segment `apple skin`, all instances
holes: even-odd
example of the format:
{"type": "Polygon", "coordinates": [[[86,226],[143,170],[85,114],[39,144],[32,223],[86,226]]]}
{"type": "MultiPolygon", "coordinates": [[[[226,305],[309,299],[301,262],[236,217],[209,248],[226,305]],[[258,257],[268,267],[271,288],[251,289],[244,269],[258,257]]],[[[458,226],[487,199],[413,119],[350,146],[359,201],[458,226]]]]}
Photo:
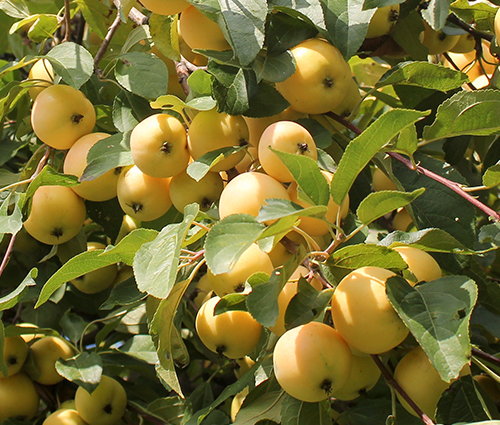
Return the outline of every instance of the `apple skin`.
{"type": "Polygon", "coordinates": [[[299,400],[312,403],[324,400],[344,386],[348,379],[352,361],[352,354],[348,345],[336,330],[326,324],[318,322],[311,322],[298,326],[284,333],[278,341],[274,349],[273,365],[276,378],[283,389],[290,395],[299,400]]]}
{"type": "Polygon", "coordinates": [[[90,394],[82,387],[78,387],[75,396],[75,402],[77,411],[85,422],[90,425],[113,425],[118,422],[125,412],[127,404],[127,395],[122,385],[117,380],[102,374],[100,383],[94,391],[90,394]]]}
{"type": "Polygon", "coordinates": [[[46,418],[42,425],[86,425],[86,423],[75,409],[62,408],[57,410],[50,415],[46,418]]]}
{"type": "Polygon", "coordinates": [[[440,54],[448,51],[452,49],[457,43],[459,39],[460,35],[449,35],[445,34],[442,30],[436,31],[429,26],[424,19],[425,30],[420,34],[420,42],[429,49],[429,55],[435,55],[440,54]]]}
{"type": "Polygon", "coordinates": [[[389,34],[396,24],[399,16],[400,4],[391,5],[378,8],[375,13],[371,18],[366,36],[366,38],[370,38],[379,37],[384,35],[389,34]]]}
{"type": "Polygon", "coordinates": [[[11,417],[31,419],[35,416],[38,411],[40,400],[39,396],[31,379],[22,372],[20,372],[7,378],[0,378],[0,423],[3,423],[7,418],[11,417]]]}
{"type": "Polygon", "coordinates": [[[64,380],[64,379],[57,371],[54,364],[60,359],[67,359],[71,357],[75,354],[73,349],[65,339],[53,336],[47,336],[36,341],[30,346],[34,362],[39,374],[36,378],[35,381],[43,385],[54,385],[64,380]]]}
{"type": "Polygon", "coordinates": [[[7,366],[8,370],[8,377],[13,375],[19,372],[24,364],[28,355],[29,349],[27,344],[24,339],[20,336],[12,336],[10,337],[5,337],[4,341],[3,358],[7,366]]]}
{"type": "Polygon", "coordinates": [[[36,80],[36,86],[29,89],[29,94],[32,100],[35,100],[39,93],[46,88],[53,84],[54,80],[54,75],[53,68],[49,60],[45,59],[40,59],[36,62],[35,62],[29,72],[28,80],[36,80]]]}
{"type": "Polygon", "coordinates": [[[442,271],[438,263],[431,255],[424,251],[411,246],[399,246],[391,248],[396,251],[397,251],[408,265],[408,270],[416,276],[418,282],[429,282],[441,278],[443,275],[442,271]]]}
{"type": "Polygon", "coordinates": [[[167,16],[170,15],[175,15],[182,12],[190,6],[190,3],[184,0],[142,0],[141,2],[143,6],[152,12],[158,14],[167,16]]]}
{"type": "Polygon", "coordinates": [[[66,85],[59,84],[50,86],[40,92],[33,104],[31,115],[31,122],[33,130],[38,138],[49,146],[58,149],[68,149],[81,137],[91,132],[95,126],[96,120],[96,113],[93,105],[85,96],[82,92],[66,85]]]}

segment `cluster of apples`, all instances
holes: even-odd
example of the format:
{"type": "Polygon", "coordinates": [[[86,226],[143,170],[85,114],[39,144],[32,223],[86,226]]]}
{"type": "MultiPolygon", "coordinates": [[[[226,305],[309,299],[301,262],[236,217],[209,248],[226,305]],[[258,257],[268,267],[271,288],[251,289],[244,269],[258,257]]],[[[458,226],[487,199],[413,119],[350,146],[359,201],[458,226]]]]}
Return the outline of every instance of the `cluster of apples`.
{"type": "MultiPolygon", "coordinates": [[[[65,378],[56,371],[56,362],[60,359],[69,359],[75,355],[75,350],[65,339],[55,336],[46,336],[41,333],[37,333],[37,328],[30,324],[21,324],[23,335],[9,336],[4,339],[3,354],[4,361],[7,366],[7,376],[0,376],[0,423],[11,417],[30,420],[37,414],[40,406],[40,396],[35,385],[52,386],[62,382],[65,378]]],[[[74,399],[65,401],[58,410],[50,414],[44,421],[44,425],[56,425],[69,424],[78,425],[93,424],[97,425],[114,424],[123,414],[126,407],[127,399],[125,391],[119,382],[107,376],[103,376],[97,388],[90,394],[82,387],[78,387],[74,399]]]]}

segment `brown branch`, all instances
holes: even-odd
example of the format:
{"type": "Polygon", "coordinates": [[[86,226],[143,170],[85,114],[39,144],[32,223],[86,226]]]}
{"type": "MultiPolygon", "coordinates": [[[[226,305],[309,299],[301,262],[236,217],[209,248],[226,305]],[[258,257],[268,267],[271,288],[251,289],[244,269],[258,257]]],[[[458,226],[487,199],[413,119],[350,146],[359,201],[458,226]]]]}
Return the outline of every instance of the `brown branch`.
{"type": "Polygon", "coordinates": [[[396,390],[399,394],[408,404],[422,420],[426,425],[435,425],[433,421],[422,411],[403,389],[383,363],[380,358],[376,355],[370,355],[374,361],[384,377],[387,383],[396,390]]]}
{"type": "Polygon", "coordinates": [[[1,264],[0,265],[0,276],[2,275],[5,269],[12,254],[14,243],[16,238],[16,234],[12,234],[10,238],[9,243],[8,245],[1,264]]]}
{"type": "MultiPolygon", "coordinates": [[[[146,15],[142,14],[137,8],[134,7],[133,6],[128,15],[128,18],[135,24],[139,26],[147,24],[149,19],[146,15]]],[[[113,0],[113,2],[117,9],[121,8],[120,0],[113,0]]]]}
{"type": "Polygon", "coordinates": [[[484,39],[490,42],[493,40],[493,35],[479,31],[474,28],[470,25],[459,18],[459,17],[452,13],[447,17],[447,21],[457,26],[472,35],[477,39],[484,39]]]}
{"type": "Polygon", "coordinates": [[[69,41],[71,36],[71,19],[70,4],[70,0],[65,0],[65,11],[64,15],[65,27],[65,35],[62,41],[63,43],[69,41]]]}
{"type": "Polygon", "coordinates": [[[106,52],[113,37],[122,21],[118,12],[112,24],[109,28],[107,33],[94,59],[94,69],[97,75],[100,77],[102,76],[102,72],[98,67],[101,60],[106,52]]]}
{"type": "Polygon", "coordinates": [[[472,347],[471,354],[476,356],[477,357],[494,364],[497,366],[500,366],[500,358],[482,351],[476,348],[472,347]]]}

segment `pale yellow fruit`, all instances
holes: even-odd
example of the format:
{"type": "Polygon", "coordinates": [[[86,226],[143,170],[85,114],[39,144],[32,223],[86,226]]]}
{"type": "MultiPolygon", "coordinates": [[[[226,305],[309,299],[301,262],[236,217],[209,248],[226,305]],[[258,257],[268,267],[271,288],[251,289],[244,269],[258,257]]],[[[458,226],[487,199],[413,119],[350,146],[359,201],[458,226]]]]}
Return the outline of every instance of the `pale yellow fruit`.
{"type": "Polygon", "coordinates": [[[485,88],[489,86],[492,75],[489,75],[483,74],[476,77],[473,81],[472,79],[472,84],[476,89],[480,89],[485,88]]]}
{"type": "Polygon", "coordinates": [[[282,335],[275,346],[273,360],[275,376],[284,391],[296,399],[307,402],[318,402],[326,399],[345,385],[348,379],[352,360],[352,355],[348,345],[336,330],[326,324],[317,322],[310,322],[287,331],[282,335]]]}
{"type": "Polygon", "coordinates": [[[294,74],[282,82],[276,83],[276,88],[290,104],[294,110],[309,114],[321,114],[334,110],[342,101],[346,95],[351,73],[349,66],[338,49],[323,39],[314,38],[302,42],[289,50],[295,59],[296,69],[294,74]]]}
{"type": "MultiPolygon", "coordinates": [[[[193,159],[196,160],[205,154],[212,151],[227,147],[247,145],[249,137],[248,128],[242,116],[232,116],[225,113],[220,113],[213,109],[212,110],[198,112],[192,121],[188,131],[188,148],[193,159]]],[[[216,172],[228,170],[233,167],[244,158],[245,152],[241,150],[224,159],[214,166],[211,170],[216,172]]]]}
{"type": "Polygon", "coordinates": [[[75,89],[69,86],[59,84],[50,86],[41,91],[34,102],[31,113],[31,124],[36,136],[43,142],[56,149],[68,149],[81,137],[91,132],[95,126],[96,118],[96,113],[94,107],[81,91],[75,89]]]}
{"type": "MultiPolygon", "coordinates": [[[[394,378],[408,395],[425,414],[434,421],[437,404],[443,393],[451,384],[442,380],[438,372],[431,364],[426,354],[420,346],[413,349],[401,359],[396,368],[394,374],[394,378]]],[[[398,399],[408,412],[416,416],[418,416],[403,398],[397,393],[398,399]]],[[[470,373],[470,369],[467,364],[462,370],[461,375],[465,375],[470,373]]]]}
{"type": "Polygon", "coordinates": [[[120,205],[124,213],[139,221],[152,221],[162,216],[169,210],[172,205],[169,193],[170,178],[154,178],[143,173],[136,165],[123,169],[118,181],[117,188],[117,194],[120,205]]]}
{"type": "Polygon", "coordinates": [[[250,313],[243,311],[229,311],[216,316],[214,314],[215,305],[220,301],[220,297],[213,297],[204,303],[197,314],[195,324],[198,335],[202,342],[209,350],[232,359],[240,358],[250,354],[257,344],[260,338],[262,330],[262,326],[252,317],[250,313]]]}
{"type": "Polygon", "coordinates": [[[232,214],[241,213],[257,216],[261,207],[266,205],[266,199],[275,198],[290,200],[290,196],[284,186],[280,182],[266,174],[255,172],[245,172],[232,179],[226,186],[222,192],[219,202],[219,214],[221,219],[232,214]]]}
{"type": "Polygon", "coordinates": [[[189,162],[190,156],[187,146],[187,138],[186,131],[183,125],[176,117],[166,114],[156,114],[150,116],[143,120],[134,127],[130,137],[130,146],[131,154],[135,164],[143,173],[152,177],[161,178],[171,177],[185,170],[189,162]]]}
{"type": "Polygon", "coordinates": [[[23,418],[29,420],[33,418],[39,410],[40,399],[33,383],[29,377],[23,373],[20,372],[7,378],[0,378],[0,424],[10,417],[15,418],[23,418]]]}
{"type": "Polygon", "coordinates": [[[188,46],[192,49],[202,49],[222,51],[232,49],[225,38],[223,33],[218,25],[193,6],[191,6],[182,12],[180,19],[180,31],[181,29],[183,39],[188,46]]]}
{"type": "Polygon", "coordinates": [[[500,403],[500,389],[498,383],[494,379],[487,375],[477,375],[473,377],[473,378],[476,383],[480,385],[483,389],[493,401],[496,404],[500,403]]]}
{"type": "Polygon", "coordinates": [[[125,412],[127,404],[127,395],[122,385],[117,380],[102,374],[100,382],[96,389],[90,394],[82,387],[78,387],[75,396],[76,409],[84,421],[90,425],[114,425],[118,422],[125,412]]]}
{"type": "Polygon", "coordinates": [[[291,258],[299,247],[301,245],[305,247],[308,246],[303,236],[294,231],[291,231],[284,236],[275,246],[269,253],[269,255],[274,266],[277,267],[282,265],[291,258]]]}
{"type": "MultiPolygon", "coordinates": [[[[29,343],[34,340],[37,339],[45,337],[45,334],[39,333],[28,333],[20,335],[26,343],[29,343]]],[[[35,324],[29,323],[20,323],[16,325],[16,327],[27,328],[28,328],[27,331],[34,331],[39,328],[35,324]]]]}
{"type": "Polygon", "coordinates": [[[60,359],[68,359],[74,355],[74,351],[67,341],[61,338],[52,336],[47,336],[34,342],[31,346],[31,351],[35,366],[39,373],[35,380],[37,382],[44,385],[53,385],[60,382],[64,379],[57,371],[54,364],[60,359]]]}
{"type": "MultiPolygon", "coordinates": [[[[90,201],[99,202],[109,200],[117,196],[117,182],[122,168],[118,167],[108,171],[104,174],[92,180],[86,181],[82,181],[79,185],[72,188],[79,196],[90,201]]],[[[87,166],[87,156],[90,150],[97,142],[110,136],[108,133],[89,133],[76,141],[69,150],[64,160],[63,169],[64,173],[74,175],[80,178],[87,166]]]]}
{"type": "Polygon", "coordinates": [[[258,155],[260,163],[265,172],[270,176],[281,182],[290,182],[294,180],[292,174],[278,156],[272,149],[296,155],[302,155],[317,161],[317,152],[316,145],[312,136],[306,128],[299,124],[293,121],[279,121],[268,126],[263,133],[260,139],[258,149],[258,155]]]}
{"type": "MultiPolygon", "coordinates": [[[[80,292],[87,294],[94,294],[103,291],[112,286],[117,275],[118,271],[117,264],[111,264],[83,275],[70,281],[80,292]]],[[[98,249],[103,250],[107,247],[105,245],[97,242],[87,242],[87,251],[93,251],[98,249]]]]}
{"type": "MultiPolygon", "coordinates": [[[[337,107],[333,109],[333,112],[342,117],[347,119],[358,109],[362,101],[362,97],[358,86],[356,82],[353,78],[349,78],[348,87],[347,92],[343,100],[337,107]]],[[[341,127],[340,123],[333,121],[333,125],[337,124],[341,127]]],[[[342,130],[342,128],[339,129],[342,130]]]]}
{"type": "Polygon", "coordinates": [[[122,224],[115,242],[115,245],[119,243],[124,237],[134,230],[140,227],[141,222],[133,218],[126,214],[123,217],[122,224]]]}
{"type": "Polygon", "coordinates": [[[274,267],[268,254],[260,249],[257,244],[253,244],[239,257],[234,266],[229,272],[215,275],[208,268],[208,278],[211,286],[215,293],[221,297],[229,293],[239,292],[243,292],[245,288],[245,282],[251,275],[257,272],[263,272],[271,275],[274,269],[274,267]]]}
{"type": "Polygon", "coordinates": [[[235,168],[238,173],[242,173],[251,170],[253,166],[258,164],[258,149],[253,146],[249,146],[245,151],[245,155],[241,161],[237,164],[236,164],[235,168]]]}
{"type": "Polygon", "coordinates": [[[204,177],[197,181],[189,176],[186,171],[184,171],[172,177],[170,185],[170,195],[173,205],[178,211],[183,212],[185,207],[189,204],[193,203],[197,203],[202,211],[208,210],[219,198],[224,187],[224,183],[220,174],[213,172],[208,172],[204,177]]]}
{"type": "Polygon", "coordinates": [[[335,327],[347,342],[362,353],[377,354],[383,353],[397,346],[407,337],[409,331],[392,307],[386,294],[386,282],[388,278],[396,275],[391,271],[376,267],[363,267],[353,271],[343,278],[335,290],[331,302],[331,313],[335,327]]]}
{"type": "MultiPolygon", "coordinates": [[[[449,52],[448,55],[453,63],[463,72],[466,73],[471,81],[483,74],[479,63],[476,59],[476,54],[475,50],[467,53],[457,53],[449,52]]],[[[451,63],[445,58],[444,62],[444,66],[449,67],[447,68],[455,69],[451,63]]]]}
{"type": "Polygon", "coordinates": [[[57,245],[68,241],[77,235],[80,231],[86,218],[86,208],[83,199],[76,194],[70,187],[60,186],[40,186],[33,195],[31,209],[28,219],[24,223],[24,228],[34,238],[43,243],[51,245],[57,245]]]}
{"type": "MultiPolygon", "coordinates": [[[[299,266],[282,289],[278,297],[279,312],[274,326],[269,327],[269,330],[278,336],[282,335],[286,332],[285,323],[285,316],[287,308],[291,300],[298,292],[298,282],[300,277],[304,277],[309,274],[309,270],[303,266],[299,266]]],[[[310,283],[317,291],[321,291],[323,287],[322,283],[317,279],[313,278],[310,283]]]]}
{"type": "Polygon", "coordinates": [[[405,208],[401,208],[403,209],[398,210],[396,214],[393,219],[392,223],[395,230],[406,231],[407,231],[408,227],[413,224],[411,217],[405,208]]]}
{"type": "Polygon", "coordinates": [[[500,40],[500,7],[495,14],[494,24],[494,28],[495,36],[497,40],[500,40]]]}
{"type": "Polygon", "coordinates": [[[247,117],[243,117],[247,124],[249,131],[249,143],[253,146],[257,147],[261,136],[265,129],[270,125],[276,122],[281,121],[295,121],[301,118],[307,118],[308,115],[300,112],[298,112],[288,106],[285,110],[278,114],[270,117],[261,117],[257,118],[247,117]]]}
{"type": "Polygon", "coordinates": [[[417,282],[427,282],[441,278],[443,275],[441,268],[435,259],[428,253],[415,247],[407,246],[397,246],[392,248],[393,250],[397,251],[408,265],[408,270],[417,278],[417,282]]]}
{"type": "Polygon", "coordinates": [[[384,35],[389,34],[396,24],[399,16],[400,4],[391,5],[378,8],[372,17],[369,24],[366,36],[366,38],[372,38],[379,37],[384,35]]]}
{"type": "Polygon", "coordinates": [[[394,182],[379,168],[375,168],[372,177],[372,188],[375,192],[379,191],[390,190],[398,190],[394,182]]]}
{"type": "Polygon", "coordinates": [[[45,59],[40,59],[34,63],[28,74],[28,80],[36,81],[36,86],[29,89],[29,94],[32,100],[35,100],[39,93],[43,90],[54,83],[54,75],[53,68],[49,60],[45,59]]]}
{"type": "Polygon", "coordinates": [[[450,52],[457,53],[466,53],[473,52],[475,47],[476,42],[474,36],[468,33],[460,35],[460,36],[457,43],[456,43],[454,47],[450,49],[450,52]]]}
{"type": "Polygon", "coordinates": [[[199,309],[203,304],[207,296],[212,290],[212,289],[207,272],[199,280],[196,285],[195,291],[196,291],[193,301],[199,309]]]}
{"type": "Polygon", "coordinates": [[[167,93],[172,94],[184,100],[186,99],[186,94],[183,87],[179,82],[179,78],[176,67],[174,61],[169,58],[162,53],[157,47],[153,45],[150,50],[151,53],[153,53],[165,63],[168,69],[169,80],[168,81],[168,88],[167,93]]]}
{"type": "Polygon", "coordinates": [[[381,372],[374,361],[371,356],[361,356],[353,355],[349,377],[345,385],[331,395],[339,400],[352,400],[364,394],[375,386],[381,374],[381,372]]]}
{"type": "Polygon", "coordinates": [[[152,12],[162,15],[175,15],[182,12],[190,6],[190,3],[184,0],[141,0],[142,5],[146,8],[152,12]]]}
{"type": "Polygon", "coordinates": [[[194,53],[184,40],[182,35],[180,23],[180,19],[179,18],[177,27],[179,44],[179,49],[182,56],[184,58],[191,63],[197,66],[206,66],[208,62],[208,58],[206,56],[196,53],[194,53]]]}
{"type": "Polygon", "coordinates": [[[235,395],[231,403],[231,408],[230,413],[232,422],[234,422],[239,411],[245,399],[249,392],[249,388],[245,387],[243,390],[235,395]]]}
{"type": "Polygon", "coordinates": [[[246,356],[240,359],[236,359],[235,362],[236,363],[238,367],[234,369],[234,372],[237,379],[239,379],[244,375],[253,367],[255,363],[250,357],[246,356]]]}
{"type": "Polygon", "coordinates": [[[429,49],[428,53],[431,55],[441,54],[450,50],[456,45],[460,36],[448,35],[441,30],[437,31],[433,29],[428,25],[426,21],[423,21],[425,26],[425,30],[420,34],[420,42],[429,49]]]}
{"type": "Polygon", "coordinates": [[[75,409],[59,409],[48,416],[45,420],[42,425],[86,425],[86,423],[75,409]]]}
{"type": "MultiPolygon", "coordinates": [[[[301,216],[301,221],[298,227],[307,233],[312,236],[319,236],[326,235],[329,231],[328,224],[322,220],[318,218],[301,216]]],[[[334,202],[332,197],[330,197],[327,207],[327,211],[324,218],[330,223],[335,224],[339,218],[341,220],[349,213],[349,198],[347,195],[346,197],[340,206],[334,202]]],[[[288,191],[291,201],[305,208],[311,207],[312,205],[305,201],[299,199],[298,194],[297,184],[293,182],[288,186],[288,191]]],[[[332,173],[322,170],[322,173],[330,184],[333,177],[332,173]]]]}
{"type": "MultiPolygon", "coordinates": [[[[4,341],[3,356],[4,361],[7,366],[8,372],[7,376],[11,376],[19,372],[24,364],[28,355],[29,349],[27,344],[24,339],[20,336],[13,336],[9,337],[5,337],[4,341]]],[[[0,373],[0,379],[2,376],[0,373]]]]}

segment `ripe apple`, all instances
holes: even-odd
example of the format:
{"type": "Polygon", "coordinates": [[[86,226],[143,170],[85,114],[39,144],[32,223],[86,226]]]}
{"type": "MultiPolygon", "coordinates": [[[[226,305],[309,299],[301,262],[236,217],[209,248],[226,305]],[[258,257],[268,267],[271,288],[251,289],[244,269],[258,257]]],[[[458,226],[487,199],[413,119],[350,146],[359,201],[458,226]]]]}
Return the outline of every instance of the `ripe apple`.
{"type": "Polygon", "coordinates": [[[208,210],[219,198],[224,187],[224,183],[222,178],[219,173],[209,171],[204,177],[197,181],[190,177],[185,170],[172,177],[170,185],[170,195],[173,205],[178,211],[183,212],[186,205],[193,203],[197,203],[202,211],[208,210]]]}
{"type": "Polygon", "coordinates": [[[214,315],[215,306],[219,302],[220,298],[216,296],[205,302],[198,311],[195,322],[196,331],[203,344],[211,351],[232,359],[240,358],[250,354],[257,344],[260,338],[262,330],[262,326],[253,318],[251,314],[245,311],[228,311],[219,315],[214,315]]]}
{"type": "Polygon", "coordinates": [[[27,420],[31,420],[35,416],[38,411],[40,400],[39,396],[31,379],[22,371],[7,378],[0,378],[0,424],[10,418],[23,418],[27,420]]]}
{"type": "Polygon", "coordinates": [[[448,51],[452,49],[456,44],[460,36],[458,35],[453,36],[447,34],[441,30],[437,31],[433,29],[429,26],[424,19],[425,30],[420,34],[420,42],[429,49],[429,55],[435,55],[440,54],[448,51]]]}
{"type": "Polygon", "coordinates": [[[494,20],[494,28],[495,36],[497,40],[500,39],[500,9],[497,9],[494,20]]]}
{"type": "Polygon", "coordinates": [[[239,411],[246,397],[249,393],[249,387],[245,387],[243,390],[235,395],[231,403],[231,407],[230,411],[231,421],[234,422],[239,411]]]}
{"type": "Polygon", "coordinates": [[[169,193],[170,178],[157,178],[149,176],[143,173],[136,165],[122,169],[117,186],[117,194],[120,205],[124,213],[139,221],[152,221],[162,216],[169,210],[172,205],[169,193]]]}
{"type": "Polygon", "coordinates": [[[123,217],[122,224],[115,242],[115,245],[119,243],[124,237],[134,230],[140,227],[141,223],[137,220],[126,214],[123,217]]]}
{"type": "Polygon", "coordinates": [[[75,396],[75,402],[77,411],[85,422],[90,425],[113,425],[118,422],[125,412],[127,404],[127,395],[122,385],[116,380],[106,375],[102,375],[99,385],[92,393],[88,393],[83,387],[78,387],[75,396]]]}
{"type": "Polygon", "coordinates": [[[273,363],[275,375],[278,382],[286,393],[299,400],[312,403],[321,401],[326,399],[347,383],[351,367],[352,355],[348,345],[336,330],[326,324],[318,322],[310,322],[287,331],[280,337],[274,349],[273,363]]]}
{"type": "Polygon", "coordinates": [[[132,157],[136,166],[145,174],[152,177],[161,178],[171,177],[185,170],[189,162],[190,154],[187,145],[187,140],[186,131],[182,123],[176,117],[166,114],[156,114],[150,116],[143,120],[134,127],[130,137],[130,148],[132,157]]]}
{"type": "Polygon", "coordinates": [[[164,15],[175,15],[182,12],[191,5],[186,0],[141,0],[141,4],[146,8],[152,12],[157,14],[164,15]]]}
{"type": "MultiPolygon", "coordinates": [[[[117,183],[121,171],[121,167],[117,167],[94,179],[95,180],[83,181],[78,185],[71,188],[81,197],[94,202],[102,202],[116,197],[117,191],[117,183]]],[[[80,178],[87,166],[87,156],[90,150],[97,142],[110,136],[109,134],[97,132],[98,133],[90,133],[78,139],[71,147],[67,153],[64,161],[63,168],[64,173],[74,175],[80,178]]]]}
{"type": "Polygon", "coordinates": [[[265,200],[271,198],[276,198],[290,200],[290,196],[282,183],[270,176],[259,172],[245,172],[232,179],[226,186],[221,194],[219,202],[219,214],[221,219],[231,214],[242,213],[253,215],[255,217],[257,216],[261,207],[266,204],[265,200]]]}
{"type": "Polygon", "coordinates": [[[4,341],[3,356],[4,361],[7,366],[8,371],[7,378],[19,372],[24,364],[28,355],[29,349],[27,344],[24,339],[20,336],[13,336],[9,337],[5,337],[4,341]]]}
{"type": "Polygon", "coordinates": [[[458,40],[454,47],[450,49],[450,52],[457,53],[466,53],[473,52],[475,47],[476,41],[473,35],[472,35],[468,33],[460,35],[458,40]]]}
{"type": "MultiPolygon", "coordinates": [[[[183,100],[185,100],[186,96],[184,89],[179,82],[179,77],[177,72],[176,65],[173,60],[164,55],[154,44],[149,51],[154,54],[163,61],[166,65],[168,69],[168,73],[169,77],[168,82],[168,88],[167,93],[172,94],[178,97],[183,100]]],[[[182,57],[184,55],[181,48],[180,48],[182,57]]],[[[204,56],[201,57],[205,58],[204,56]]]]}
{"type": "Polygon", "coordinates": [[[202,49],[223,51],[224,50],[230,50],[231,47],[225,38],[223,33],[217,23],[213,21],[193,6],[190,6],[182,12],[179,22],[179,24],[183,39],[188,46],[192,49],[202,49]]]}
{"type": "Polygon", "coordinates": [[[392,307],[386,294],[386,282],[388,278],[395,275],[392,271],[377,267],[363,267],[353,271],[343,278],[335,290],[331,302],[331,312],[334,326],[346,341],[351,346],[363,353],[378,354],[388,351],[400,344],[408,335],[409,331],[392,307]]]}
{"type": "Polygon", "coordinates": [[[51,245],[57,245],[68,241],[77,235],[80,231],[86,218],[86,208],[83,199],[76,194],[70,187],[50,185],[38,187],[33,196],[31,208],[28,218],[24,223],[25,230],[34,238],[43,243],[51,245]]]}
{"type": "Polygon", "coordinates": [[[290,104],[294,110],[308,114],[322,114],[334,110],[342,101],[347,93],[348,85],[352,73],[349,66],[338,49],[323,39],[315,38],[301,42],[290,50],[294,58],[296,67],[294,74],[282,82],[276,83],[276,88],[290,104]]]}
{"type": "Polygon", "coordinates": [[[207,299],[208,294],[211,293],[212,289],[209,279],[208,275],[206,272],[198,281],[193,295],[195,295],[193,301],[199,309],[207,299]]]}
{"type": "Polygon", "coordinates": [[[49,86],[39,93],[33,104],[31,115],[31,124],[36,136],[43,142],[56,149],[68,149],[81,137],[91,132],[95,126],[96,120],[96,113],[93,105],[85,96],[82,92],[66,85],[59,84],[49,86]]]}
{"type": "Polygon", "coordinates": [[[206,66],[208,63],[208,58],[202,54],[194,53],[184,40],[181,30],[180,19],[176,22],[178,23],[177,28],[179,44],[179,49],[182,56],[184,58],[191,63],[197,66],[206,66]]]}
{"type": "Polygon", "coordinates": [[[38,374],[34,380],[39,383],[45,385],[54,385],[60,382],[64,379],[57,371],[54,364],[60,359],[67,359],[71,357],[75,354],[73,349],[65,339],[53,336],[47,336],[35,341],[30,347],[36,369],[38,370],[38,374]]]}
{"type": "Polygon", "coordinates": [[[235,359],[235,362],[237,366],[234,370],[234,373],[237,379],[239,379],[253,367],[255,363],[249,356],[243,356],[245,357],[239,359],[235,359]]]}
{"type": "MultiPolygon", "coordinates": [[[[355,78],[350,78],[347,84],[348,86],[346,94],[342,101],[337,107],[333,109],[333,112],[342,117],[346,119],[352,118],[353,113],[358,110],[362,100],[362,97],[358,85],[354,79],[355,78]]],[[[338,130],[342,131],[343,129],[342,125],[337,122],[332,120],[332,125],[334,125],[338,130]]]]}
{"type": "Polygon", "coordinates": [[[397,251],[408,265],[408,270],[417,278],[417,282],[427,282],[441,278],[443,275],[441,268],[435,259],[428,253],[415,247],[407,246],[397,246],[392,248],[393,250],[397,251]]]}
{"type": "Polygon", "coordinates": [[[34,63],[28,74],[28,80],[36,81],[36,85],[29,89],[29,94],[32,100],[35,100],[39,93],[43,90],[54,83],[54,75],[53,68],[49,60],[45,59],[40,59],[34,63]]]}
{"type": "Polygon", "coordinates": [[[398,190],[394,182],[379,168],[375,168],[373,172],[372,179],[372,188],[375,192],[379,191],[390,190],[398,190]]]}
{"type": "Polygon", "coordinates": [[[403,207],[397,211],[392,221],[393,228],[396,230],[407,231],[410,225],[413,225],[413,222],[407,210],[403,207]]]}
{"type": "Polygon", "coordinates": [[[42,424],[43,425],[86,425],[86,423],[79,414],[76,409],[62,408],[57,410],[48,416],[42,424]]]}
{"type": "Polygon", "coordinates": [[[308,157],[317,160],[317,152],[316,145],[312,136],[306,128],[299,124],[293,121],[278,121],[268,126],[263,133],[260,139],[258,147],[258,157],[264,171],[270,176],[279,181],[288,183],[294,180],[292,174],[278,156],[271,149],[308,157]]]}
{"type": "MultiPolygon", "coordinates": [[[[81,292],[88,294],[94,294],[103,291],[113,285],[118,272],[117,264],[112,264],[90,272],[71,280],[71,283],[81,292]]],[[[106,249],[105,245],[101,243],[92,241],[87,243],[87,251],[93,251],[97,249],[106,249]]]]}
{"type": "MultiPolygon", "coordinates": [[[[244,119],[240,116],[232,116],[225,113],[220,113],[213,109],[212,110],[198,112],[192,121],[188,131],[188,145],[190,154],[194,160],[211,151],[226,147],[239,146],[244,146],[248,144],[249,135],[248,128],[244,119]]],[[[213,167],[211,170],[217,172],[228,170],[233,167],[244,158],[245,152],[242,150],[225,158],[213,167]]]]}
{"type": "Polygon", "coordinates": [[[239,292],[243,292],[245,288],[245,281],[254,273],[259,272],[263,272],[271,275],[274,269],[274,267],[268,254],[260,249],[257,244],[253,244],[239,257],[234,266],[229,272],[216,275],[213,274],[209,268],[207,273],[210,285],[216,294],[221,297],[229,293],[239,292]]]}
{"type": "Polygon", "coordinates": [[[396,24],[399,16],[400,4],[392,5],[385,6],[378,8],[372,17],[370,21],[366,36],[366,38],[372,38],[379,37],[384,35],[389,34],[396,24]]]}

